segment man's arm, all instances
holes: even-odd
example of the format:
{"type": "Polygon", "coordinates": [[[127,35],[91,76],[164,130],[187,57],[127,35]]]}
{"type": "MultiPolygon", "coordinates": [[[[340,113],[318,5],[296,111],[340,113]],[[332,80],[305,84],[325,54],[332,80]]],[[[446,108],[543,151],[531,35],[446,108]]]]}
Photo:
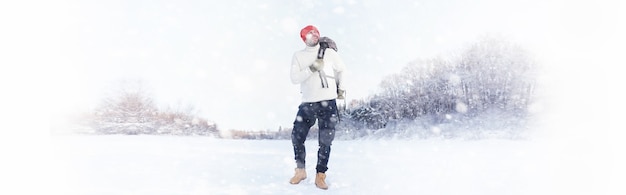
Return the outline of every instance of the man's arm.
{"type": "Polygon", "coordinates": [[[291,76],[291,80],[293,84],[299,84],[303,82],[312,75],[313,72],[308,67],[303,69],[300,68],[300,63],[297,58],[295,54],[292,59],[290,74],[291,76]]]}
{"type": "Polygon", "coordinates": [[[327,54],[333,61],[333,68],[338,89],[345,90],[343,83],[344,83],[344,79],[343,76],[346,69],[345,65],[343,61],[337,53],[333,50],[329,50],[328,49],[327,54]]]}

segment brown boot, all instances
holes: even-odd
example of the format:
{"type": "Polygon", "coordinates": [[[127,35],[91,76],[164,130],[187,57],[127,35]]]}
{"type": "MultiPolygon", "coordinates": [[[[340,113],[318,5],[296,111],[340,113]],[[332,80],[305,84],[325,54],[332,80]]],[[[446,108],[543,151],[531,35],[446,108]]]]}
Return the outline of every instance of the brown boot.
{"type": "Polygon", "coordinates": [[[296,168],[295,171],[295,175],[290,179],[290,183],[293,184],[299,184],[302,180],[306,179],[306,172],[304,168],[296,168]]]}
{"type": "Polygon", "coordinates": [[[316,175],[315,183],[318,188],[326,190],[328,189],[328,186],[325,181],[326,176],[325,173],[318,172],[316,175]]]}

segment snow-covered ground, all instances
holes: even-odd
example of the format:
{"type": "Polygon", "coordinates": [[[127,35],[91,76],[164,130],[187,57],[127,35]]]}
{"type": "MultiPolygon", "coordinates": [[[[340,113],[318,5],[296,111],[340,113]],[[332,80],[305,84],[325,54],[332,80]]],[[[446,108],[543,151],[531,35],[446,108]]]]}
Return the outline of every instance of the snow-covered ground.
{"type": "Polygon", "coordinates": [[[7,186],[0,189],[0,194],[33,194],[100,194],[104,195],[141,194],[151,195],[222,194],[481,194],[623,194],[624,175],[623,160],[617,159],[619,149],[607,149],[610,144],[585,143],[582,139],[539,140],[441,140],[437,139],[421,140],[376,140],[334,141],[327,179],[331,189],[324,191],[316,188],[314,184],[314,164],[316,160],[316,140],[307,140],[307,171],[309,178],[299,185],[290,185],[287,180],[292,176],[294,166],[290,141],[254,140],[234,140],[199,137],[155,136],[55,136],[47,140],[40,151],[46,151],[43,157],[33,157],[23,151],[17,154],[28,160],[13,164],[15,169],[4,167],[13,178],[5,176],[7,186]],[[28,171],[22,173],[20,168],[28,171]]]}

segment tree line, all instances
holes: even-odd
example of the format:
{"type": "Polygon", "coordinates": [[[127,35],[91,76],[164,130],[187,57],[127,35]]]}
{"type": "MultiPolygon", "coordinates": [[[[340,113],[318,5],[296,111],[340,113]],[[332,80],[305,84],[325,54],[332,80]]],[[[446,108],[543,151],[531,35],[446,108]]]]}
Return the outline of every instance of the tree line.
{"type": "Polygon", "coordinates": [[[107,97],[103,99],[98,107],[91,112],[87,113],[85,125],[90,126],[93,131],[85,133],[102,134],[117,134],[136,135],[140,134],[163,135],[188,135],[211,136],[217,137],[219,134],[217,125],[205,118],[198,117],[193,106],[190,105],[185,107],[179,106],[174,108],[170,107],[163,110],[159,110],[143,84],[139,81],[121,81],[119,87],[114,89],[107,97]]]}
{"type": "Polygon", "coordinates": [[[390,75],[380,83],[381,92],[358,104],[347,111],[344,117],[348,119],[344,128],[371,132],[361,134],[370,135],[372,131],[385,136],[445,136],[449,137],[465,135],[478,136],[482,133],[503,134],[510,136],[518,136],[524,131],[532,114],[528,109],[536,100],[535,90],[537,86],[537,64],[526,50],[520,46],[499,38],[485,37],[470,46],[456,57],[452,56],[414,61],[405,66],[400,73],[390,75]]]}

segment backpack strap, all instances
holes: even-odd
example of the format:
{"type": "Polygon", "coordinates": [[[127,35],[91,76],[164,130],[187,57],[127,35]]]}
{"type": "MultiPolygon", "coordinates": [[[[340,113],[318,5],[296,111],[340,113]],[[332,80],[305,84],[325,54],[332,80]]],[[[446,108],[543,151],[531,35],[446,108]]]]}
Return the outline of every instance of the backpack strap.
{"type": "Polygon", "coordinates": [[[325,42],[320,42],[320,47],[318,51],[317,58],[318,59],[323,59],[325,54],[325,50],[328,48],[328,44],[325,42]]]}
{"type": "MultiPolygon", "coordinates": [[[[317,59],[323,59],[325,54],[326,49],[330,48],[335,50],[337,52],[337,48],[335,42],[331,39],[327,37],[321,37],[319,40],[320,49],[318,50],[317,59]]],[[[324,88],[328,88],[329,86],[326,77],[328,77],[323,70],[320,70],[319,73],[320,78],[322,82],[322,87],[324,88]]],[[[336,79],[334,80],[338,82],[336,79]]],[[[334,77],[329,77],[332,78],[334,77]]]]}

